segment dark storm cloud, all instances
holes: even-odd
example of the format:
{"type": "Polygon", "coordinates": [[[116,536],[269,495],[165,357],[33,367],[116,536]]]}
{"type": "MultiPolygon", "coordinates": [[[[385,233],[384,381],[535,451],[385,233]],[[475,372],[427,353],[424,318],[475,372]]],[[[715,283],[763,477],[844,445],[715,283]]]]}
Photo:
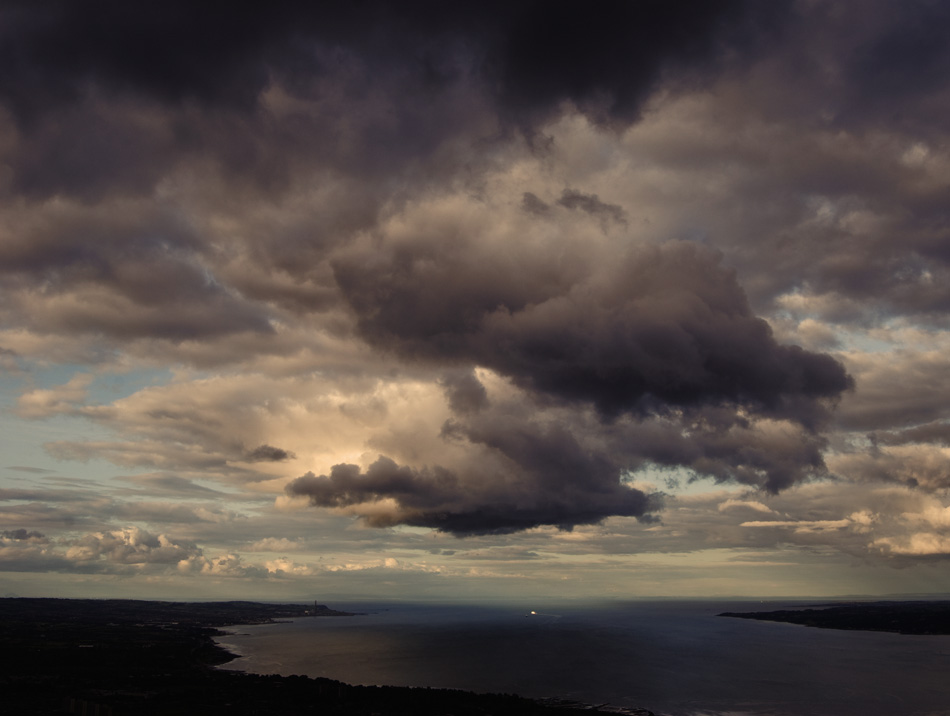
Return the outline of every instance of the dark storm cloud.
{"type": "Polygon", "coordinates": [[[617,482],[646,470],[653,473],[670,468],[686,468],[690,475],[709,477],[719,482],[747,484],[774,493],[826,474],[822,453],[827,441],[822,436],[788,422],[755,424],[729,407],[691,409],[648,420],[626,417],[605,425],[593,411],[581,411],[570,407],[547,413],[543,422],[535,418],[536,405],[513,403],[471,415],[452,419],[443,426],[443,438],[488,448],[487,454],[502,455],[513,465],[528,466],[533,473],[546,475],[549,483],[558,476],[582,489],[610,491],[617,482]],[[550,461],[555,461],[566,468],[559,471],[550,461]]]}
{"type": "MultiPolygon", "coordinates": [[[[151,338],[177,342],[245,332],[272,333],[267,309],[273,306],[300,314],[336,307],[335,285],[317,267],[355,231],[372,229],[384,204],[452,175],[461,163],[477,164],[471,154],[439,154],[454,136],[491,137],[509,120],[528,130],[532,117],[550,117],[566,99],[591,112],[629,122],[665,67],[696,67],[726,46],[738,48],[742,27],[759,25],[761,12],[741,2],[677,3],[602,1],[584,5],[537,2],[451,4],[421,1],[400,4],[371,0],[343,5],[282,1],[221,7],[175,1],[134,7],[114,0],[7,4],[0,5],[0,98],[17,124],[0,126],[11,139],[0,145],[12,193],[35,202],[73,198],[109,217],[64,215],[56,226],[15,225],[1,243],[0,264],[12,277],[7,285],[11,312],[41,331],[102,334],[118,341],[151,338]],[[261,227],[245,239],[231,236],[217,242],[175,207],[165,215],[114,220],[128,209],[106,205],[112,199],[153,196],[177,186],[200,166],[226,196],[276,199],[319,166],[318,183],[341,187],[313,217],[261,227]],[[214,258],[239,255],[249,266],[218,277],[214,258]],[[578,71],[567,77],[560,70],[567,54],[578,71]],[[280,107],[264,102],[267,89],[283,97],[280,107]],[[565,22],[572,15],[583,16],[579,25],[565,22]],[[609,57],[620,67],[606,72],[609,57]]],[[[565,200],[574,208],[619,218],[615,207],[573,193],[565,200]]]]}
{"type": "Polygon", "coordinates": [[[457,414],[465,414],[479,411],[487,406],[489,402],[488,395],[484,385],[477,378],[471,370],[466,372],[452,373],[445,375],[440,382],[445,393],[451,410],[457,414]]]}
{"type": "Polygon", "coordinates": [[[251,4],[219,5],[175,2],[134,6],[112,0],[54,1],[39,6],[25,2],[6,2],[3,10],[3,62],[12,71],[5,73],[0,91],[21,114],[28,116],[79,97],[93,81],[112,88],[149,94],[171,101],[193,98],[210,101],[252,104],[267,80],[266,71],[260,63],[260,53],[285,3],[272,3],[276,13],[251,12],[251,4]]]}
{"type": "Polygon", "coordinates": [[[114,212],[104,216],[88,209],[59,204],[41,216],[18,215],[11,210],[4,226],[6,230],[0,243],[0,266],[4,273],[34,275],[57,284],[86,281],[103,281],[112,278],[116,265],[127,259],[141,258],[151,265],[183,257],[198,247],[200,240],[175,211],[144,204],[119,204],[114,212]]]}
{"type": "Polygon", "coordinates": [[[363,520],[374,526],[407,525],[427,527],[458,535],[508,533],[543,525],[555,525],[563,529],[598,522],[610,515],[625,515],[650,520],[649,513],[660,508],[659,497],[620,484],[615,466],[596,456],[587,456],[567,433],[541,434],[522,431],[504,450],[516,459],[522,459],[515,476],[493,474],[489,468],[484,473],[464,476],[440,467],[417,469],[399,465],[383,455],[364,472],[356,465],[342,464],[334,466],[328,476],[309,473],[289,483],[286,489],[290,495],[307,497],[312,505],[333,508],[364,507],[363,520]],[[394,501],[396,506],[373,506],[383,500],[394,501]]]}
{"type": "MultiPolygon", "coordinates": [[[[760,488],[769,493],[776,494],[797,484],[827,475],[823,453],[827,446],[827,439],[807,431],[763,431],[738,427],[729,431],[720,431],[711,426],[705,429],[695,430],[686,434],[680,443],[681,452],[658,454],[655,459],[657,465],[685,466],[695,474],[709,476],[721,483],[738,483],[760,488]]],[[[655,448],[648,444],[643,452],[649,457],[655,448]]],[[[671,431],[668,446],[675,443],[675,435],[671,431]]]]}
{"type": "Polygon", "coordinates": [[[82,209],[53,210],[33,224],[0,226],[0,280],[9,290],[7,306],[15,306],[39,330],[69,333],[98,333],[118,338],[152,337],[179,340],[249,331],[268,333],[272,330],[263,310],[219,284],[195,254],[198,240],[189,227],[171,212],[149,207],[118,207],[107,216],[82,209]]]}
{"type": "Polygon", "coordinates": [[[371,342],[418,358],[472,362],[497,370],[524,387],[568,401],[592,402],[604,416],[661,413],[669,406],[688,407],[729,403],[815,425],[824,414],[821,400],[838,398],[852,383],[842,366],[830,356],[776,343],[767,323],[753,315],[733,273],[719,265],[716,253],[684,242],[634,252],[601,274],[569,285],[543,285],[531,296],[519,271],[477,279],[480,268],[463,261],[444,261],[434,266],[407,248],[387,262],[378,257],[371,267],[362,255],[336,265],[337,278],[346,297],[359,314],[361,332],[371,342]]]}
{"type": "MultiPolygon", "coordinates": [[[[853,384],[834,357],[778,342],[742,290],[759,290],[757,307],[798,286],[831,298],[827,311],[843,322],[861,314],[944,314],[950,305],[945,172],[924,164],[945,145],[948,11],[938,3],[777,3],[637,0],[317,3],[284,0],[234,5],[60,1],[0,5],[0,152],[0,192],[34,211],[0,226],[0,304],[5,324],[49,335],[103,336],[115,345],[150,339],[195,346],[238,363],[256,351],[286,362],[286,372],[315,370],[296,333],[331,334],[341,344],[356,332],[388,365],[380,387],[404,371],[436,375],[452,417],[441,432],[454,461],[438,467],[421,438],[398,454],[376,433],[359,443],[391,455],[364,469],[347,464],[293,481],[287,491],[378,525],[409,524],[462,534],[511,532],[543,524],[569,528],[619,514],[649,521],[660,500],[624,484],[642,470],[673,468],[774,493],[823,476],[829,409],[853,384]],[[620,168],[610,177],[577,128],[550,122],[573,107],[600,129],[631,128],[650,99],[666,130],[653,155],[649,140],[607,131],[620,168]],[[436,199],[465,194],[486,200],[472,211],[499,214],[475,229],[461,218],[445,232],[436,199]],[[724,263],[712,248],[673,242],[646,249],[643,243],[697,234],[728,249],[724,263]],[[656,231],[640,227],[641,198],[659,220],[656,231]],[[441,235],[424,239],[406,207],[425,212],[420,224],[441,235]],[[499,374],[522,412],[502,404],[499,374]],[[688,119],[703,125],[690,144],[682,140],[688,119]],[[501,201],[487,177],[507,177],[501,201]],[[841,26],[854,25],[841,49],[836,44],[841,26]],[[548,162],[541,177],[524,156],[548,162]],[[498,374],[481,383],[472,365],[498,374]]],[[[236,407],[214,424],[201,410],[185,414],[164,406],[146,412],[130,433],[150,439],[51,444],[53,455],[220,472],[231,462],[282,462],[296,455],[260,441],[285,439],[264,430],[222,446],[236,407]]],[[[838,426],[869,431],[878,447],[947,442],[942,424],[912,426],[946,417],[936,382],[942,363],[910,387],[900,366],[887,379],[892,389],[852,401],[838,426]]],[[[903,456],[873,457],[861,469],[878,479],[946,487],[939,460],[910,469],[903,456]]],[[[334,420],[385,423],[387,404],[353,401],[343,385],[334,420]]],[[[206,488],[168,476],[141,478],[141,486],[188,495],[206,488]]],[[[155,520],[200,519],[153,508],[155,520]]],[[[269,393],[239,398],[257,407],[269,393]]]]}
{"type": "MultiPolygon", "coordinates": [[[[735,131],[750,132],[757,125],[767,142],[743,142],[741,151],[726,133],[713,140],[703,131],[693,144],[672,140],[663,161],[707,168],[712,176],[727,176],[735,160],[745,165],[740,181],[729,186],[733,196],[742,196],[742,213],[760,214],[760,226],[746,226],[749,235],[738,240],[727,259],[738,268],[757,308],[795,288],[826,298],[820,314],[840,325],[859,320],[869,324],[898,314],[943,325],[949,304],[948,277],[947,185],[943,151],[950,126],[950,51],[943,39],[950,30],[950,12],[944,3],[914,0],[908,2],[833,0],[824,2],[794,4],[770,50],[752,61],[731,65],[719,87],[730,97],[707,108],[732,114],[735,131]],[[764,172],[759,162],[768,162],[771,168],[764,172]]],[[[719,236],[714,242],[724,250],[729,240],[719,236]]],[[[709,213],[695,219],[705,224],[709,213]]]]}
{"type": "MultiPolygon", "coordinates": [[[[692,409],[645,421],[627,416],[605,424],[594,411],[573,406],[554,408],[517,396],[480,405],[477,410],[455,410],[455,416],[443,425],[441,436],[449,445],[464,448],[464,459],[450,468],[435,466],[417,468],[382,457],[364,471],[357,465],[336,465],[327,476],[309,473],[287,485],[287,494],[307,497],[314,506],[344,509],[374,526],[408,525],[429,527],[454,534],[507,533],[542,525],[554,525],[564,529],[598,522],[615,515],[650,521],[662,505],[662,495],[646,493],[627,484],[643,469],[651,473],[667,468],[685,468],[693,475],[758,487],[773,494],[826,473],[822,455],[825,439],[791,423],[753,424],[730,407],[692,409]]],[[[474,389],[474,379],[449,383],[449,393],[460,382],[474,389]]]]}
{"type": "Polygon", "coordinates": [[[23,118],[76,99],[93,86],[174,103],[193,100],[211,106],[250,108],[276,72],[296,81],[303,75],[329,70],[315,56],[312,43],[353,48],[382,62],[397,58],[426,76],[431,84],[451,82],[453,73],[445,67],[445,56],[465,48],[479,58],[479,68],[503,105],[516,112],[547,112],[566,99],[603,118],[633,119],[665,67],[692,67],[711,60],[722,48],[742,46],[765,27],[775,27],[776,2],[767,11],[751,2],[723,0],[677,2],[601,0],[590,2],[524,0],[512,2],[448,3],[420,0],[398,3],[370,0],[347,3],[313,3],[289,0],[223,6],[177,1],[134,6],[115,0],[57,1],[46,3],[7,2],[3,8],[0,61],[7,69],[0,84],[0,95],[23,118]]]}
{"type": "Polygon", "coordinates": [[[872,8],[880,23],[880,31],[850,54],[843,63],[847,73],[847,86],[853,94],[845,121],[866,122],[868,116],[885,117],[894,124],[923,128],[935,118],[945,125],[945,118],[934,114],[945,107],[945,101],[932,102],[945,93],[950,72],[950,50],[945,40],[950,28],[950,8],[945,3],[914,0],[903,3],[878,3],[872,8]]]}
{"type": "Polygon", "coordinates": [[[530,115],[548,111],[567,99],[596,122],[629,122],[638,118],[643,101],[656,86],[664,69],[697,69],[718,59],[717,54],[727,46],[734,51],[767,29],[776,27],[775,17],[783,15],[785,3],[762,4],[714,0],[710,2],[612,1],[579,4],[570,0],[528,3],[516,18],[504,41],[499,63],[502,102],[510,110],[530,115]]]}
{"type": "Polygon", "coordinates": [[[31,122],[27,130],[20,133],[17,144],[4,158],[11,171],[11,188],[19,195],[31,198],[42,198],[59,195],[70,195],[86,202],[94,202],[110,196],[145,193],[185,156],[171,126],[163,120],[159,107],[142,107],[129,103],[111,106],[101,102],[88,102],[68,106],[55,113],[44,113],[31,122]]]}
{"type": "MultiPolygon", "coordinates": [[[[435,154],[446,139],[475,132],[483,137],[498,135],[500,125],[520,127],[533,137],[535,124],[556,114],[568,100],[599,121],[632,122],[663,71],[697,71],[722,52],[740,53],[760,28],[775,25],[755,3],[738,1],[678,2],[600,0],[592,3],[523,1],[470,3],[360,1],[342,4],[291,0],[223,6],[177,1],[132,5],[116,0],[55,0],[41,5],[13,0],[0,5],[0,101],[16,120],[16,143],[0,149],[0,160],[10,169],[9,186],[15,194],[36,199],[67,196],[94,203],[110,196],[149,195],[169,173],[190,162],[207,161],[236,184],[244,181],[266,194],[286,190],[300,164],[313,161],[359,179],[360,195],[351,199],[356,208],[322,220],[324,234],[337,222],[364,227],[372,224],[376,207],[394,191],[391,175],[401,175],[404,187],[408,168],[435,154]],[[262,99],[274,87],[288,99],[286,113],[277,112],[262,99]]],[[[295,266],[307,245],[300,241],[287,258],[278,247],[262,252],[267,261],[295,266]]],[[[412,183],[438,182],[447,169],[429,164],[411,176],[412,183]]]]}
{"type": "Polygon", "coordinates": [[[662,505],[662,495],[646,493],[627,484],[641,469],[686,468],[694,475],[753,486],[774,493],[824,474],[824,438],[786,423],[770,427],[751,425],[731,409],[695,409],[686,415],[643,421],[625,417],[605,426],[593,411],[573,408],[545,409],[518,398],[467,412],[461,411],[443,425],[442,436],[448,443],[468,448],[466,462],[451,469],[440,467],[413,468],[383,457],[364,471],[355,465],[336,465],[327,476],[306,475],[287,485],[289,495],[305,496],[316,506],[347,509],[375,527],[402,524],[429,527],[456,534],[503,533],[552,524],[563,529],[600,522],[610,516],[631,516],[647,522],[662,505]]]}
{"type": "Polygon", "coordinates": [[[244,458],[246,462],[280,462],[297,458],[293,452],[266,444],[262,444],[247,453],[244,458]]]}

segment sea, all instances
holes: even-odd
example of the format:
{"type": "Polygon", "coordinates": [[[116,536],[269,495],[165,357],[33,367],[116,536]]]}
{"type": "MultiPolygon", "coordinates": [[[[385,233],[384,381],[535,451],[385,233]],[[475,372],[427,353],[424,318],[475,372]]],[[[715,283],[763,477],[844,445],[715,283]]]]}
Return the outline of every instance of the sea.
{"type": "Polygon", "coordinates": [[[801,602],[695,601],[662,600],[598,604],[482,605],[394,603],[332,603],[333,608],[361,613],[351,617],[301,618],[282,623],[230,627],[218,643],[239,657],[221,668],[257,673],[325,677],[353,684],[449,688],[488,693],[508,693],[626,709],[647,709],[660,716],[950,716],[950,636],[920,636],[811,628],[797,625],[716,616],[725,611],[763,611],[810,606],[801,602]]]}

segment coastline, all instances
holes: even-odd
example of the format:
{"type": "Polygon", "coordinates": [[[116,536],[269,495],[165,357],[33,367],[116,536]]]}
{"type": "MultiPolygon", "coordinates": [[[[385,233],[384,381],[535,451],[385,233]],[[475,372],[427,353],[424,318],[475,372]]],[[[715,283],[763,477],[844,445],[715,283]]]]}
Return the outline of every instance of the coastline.
{"type": "Polygon", "coordinates": [[[215,667],[220,668],[231,662],[241,658],[252,658],[249,654],[243,653],[240,646],[236,644],[228,643],[222,641],[229,636],[239,636],[243,635],[237,631],[241,625],[229,625],[218,630],[219,633],[214,636],[213,640],[216,646],[231,658],[222,662],[215,667]]]}
{"type": "MultiPolygon", "coordinates": [[[[235,660],[235,655],[213,641],[225,626],[235,628],[274,623],[274,614],[301,609],[303,605],[273,605],[245,602],[183,603],[130,600],[89,600],[0,598],[0,647],[19,656],[0,676],[5,706],[12,713],[98,713],[103,716],[135,713],[140,716],[167,716],[191,713],[227,716],[250,714],[287,715],[320,713],[332,716],[434,716],[451,712],[471,716],[578,716],[598,709],[553,706],[511,694],[474,693],[461,690],[379,686],[354,686],[330,679],[256,674],[217,667],[235,660]]],[[[622,712],[641,716],[652,716],[648,710],[622,712]]]]}
{"type": "MultiPolygon", "coordinates": [[[[222,641],[228,636],[250,636],[246,633],[241,633],[242,627],[251,626],[263,626],[276,623],[296,623],[298,619],[278,620],[270,622],[223,626],[213,638],[215,644],[231,657],[214,666],[215,670],[232,673],[245,674],[261,677],[299,678],[300,677],[275,674],[266,674],[255,672],[253,668],[255,657],[252,649],[242,649],[240,645],[222,641]],[[246,660],[246,666],[235,666],[233,662],[242,659],[246,660]]],[[[556,714],[569,714],[577,712],[610,714],[620,716],[656,716],[651,710],[643,708],[619,706],[608,703],[595,704],[577,700],[557,697],[519,697],[550,710],[556,710],[556,714]]],[[[424,689],[428,691],[441,691],[480,696],[495,696],[490,692],[471,691],[464,689],[447,688],[439,687],[435,688],[420,684],[409,686],[380,685],[358,686],[353,688],[410,689],[424,689]]],[[[333,679],[333,683],[345,683],[333,679]]],[[[321,677],[307,677],[315,680],[321,677]]]]}
{"type": "Polygon", "coordinates": [[[749,600],[718,601],[666,600],[558,606],[545,611],[559,614],[559,619],[531,620],[524,604],[399,603],[341,604],[340,608],[367,613],[358,620],[309,621],[233,630],[233,642],[254,659],[225,663],[223,670],[241,669],[259,674],[301,674],[354,684],[455,689],[481,693],[517,693],[547,705],[598,706],[603,713],[615,709],[610,704],[675,716],[740,713],[769,713],[778,716],[820,715],[861,716],[876,712],[885,700],[901,704],[893,713],[926,716],[948,702],[950,687],[942,683],[948,657],[946,637],[919,639],[891,633],[797,629],[787,624],[716,618],[726,610],[800,610],[822,606],[821,600],[749,600]],[[807,694],[800,689],[801,680],[813,685],[807,694]],[[887,693],[878,692],[880,683],[888,683],[887,693]]]}
{"type": "Polygon", "coordinates": [[[872,631],[921,636],[941,636],[950,635],[950,601],[940,600],[936,601],[885,601],[816,605],[799,609],[761,612],[723,612],[717,616],[795,624],[813,628],[859,631],[872,631]]]}

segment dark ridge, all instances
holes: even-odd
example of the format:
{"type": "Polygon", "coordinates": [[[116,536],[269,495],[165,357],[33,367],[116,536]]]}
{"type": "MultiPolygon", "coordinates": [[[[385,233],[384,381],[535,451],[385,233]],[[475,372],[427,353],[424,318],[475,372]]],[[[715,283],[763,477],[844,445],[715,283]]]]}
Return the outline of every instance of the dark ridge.
{"type": "Polygon", "coordinates": [[[815,605],[821,608],[809,608],[797,610],[782,610],[767,612],[749,612],[745,613],[725,612],[721,616],[790,623],[819,628],[846,630],[881,631],[912,635],[950,635],[950,601],[917,601],[903,602],[882,601],[870,603],[853,603],[834,605],[815,605]]]}
{"type": "Polygon", "coordinates": [[[58,623],[127,625],[131,623],[156,626],[187,625],[211,627],[239,624],[253,624],[268,623],[278,619],[314,616],[355,616],[351,613],[331,609],[325,605],[311,604],[261,603],[246,601],[200,602],[173,602],[120,599],[4,598],[0,600],[0,616],[11,619],[27,619],[58,623]]]}
{"type": "MultiPolygon", "coordinates": [[[[218,627],[233,624],[264,623],[283,618],[353,616],[321,605],[238,602],[183,603],[128,600],[87,600],[0,598],[0,644],[6,665],[0,672],[4,714],[96,714],[100,716],[220,716],[318,714],[322,716],[435,716],[443,713],[458,716],[508,716],[581,715],[582,708],[558,708],[516,696],[421,688],[353,686],[325,678],[266,676],[214,669],[235,657],[212,642],[218,627]]],[[[634,710],[625,713],[652,716],[648,711],[634,710]]]]}

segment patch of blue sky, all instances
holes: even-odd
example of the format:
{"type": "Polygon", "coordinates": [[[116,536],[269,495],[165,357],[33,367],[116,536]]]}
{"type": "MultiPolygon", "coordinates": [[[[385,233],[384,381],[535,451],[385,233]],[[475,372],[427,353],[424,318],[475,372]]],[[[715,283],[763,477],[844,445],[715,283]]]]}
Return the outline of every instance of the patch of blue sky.
{"type": "MultiPolygon", "coordinates": [[[[104,372],[90,371],[88,366],[65,364],[64,365],[34,366],[30,369],[28,379],[21,374],[19,378],[22,383],[25,379],[31,388],[47,389],[66,384],[77,375],[93,375],[92,381],[87,388],[90,404],[97,404],[109,402],[131,395],[145,387],[167,383],[172,379],[172,371],[166,368],[156,369],[141,369],[119,372],[104,372]]],[[[7,381],[0,379],[0,388],[6,393],[7,381]]]]}
{"type": "MultiPolygon", "coordinates": [[[[37,474],[62,476],[102,481],[120,470],[106,460],[66,461],[52,457],[43,446],[47,443],[61,441],[84,441],[107,440],[113,437],[108,430],[80,417],[62,415],[33,420],[23,420],[4,411],[0,416],[0,453],[3,457],[0,466],[0,486],[14,487],[36,478],[37,474]]],[[[122,472],[129,473],[130,469],[122,468],[122,472]]]]}
{"type": "Polygon", "coordinates": [[[835,336],[842,350],[863,353],[879,353],[892,352],[895,348],[895,334],[891,334],[890,329],[886,326],[881,330],[871,333],[866,330],[841,327],[843,326],[834,326],[835,336]]]}
{"type": "Polygon", "coordinates": [[[91,403],[102,403],[111,402],[129,396],[144,388],[165,384],[171,381],[173,377],[172,371],[168,369],[141,369],[122,373],[105,373],[96,375],[88,389],[91,403]]]}
{"type": "Polygon", "coordinates": [[[699,475],[688,468],[680,466],[664,466],[649,464],[634,472],[627,473],[621,478],[624,482],[635,486],[640,485],[652,485],[655,490],[669,494],[692,495],[725,490],[742,491],[742,486],[722,484],[712,478],[699,475]]]}
{"type": "MultiPolygon", "coordinates": [[[[21,484],[24,479],[37,474],[19,470],[2,469],[7,467],[27,468],[86,479],[99,479],[114,473],[118,468],[104,460],[90,459],[84,462],[58,460],[47,453],[44,444],[60,441],[82,442],[113,439],[110,431],[81,416],[59,415],[30,419],[17,416],[17,402],[23,393],[32,390],[53,388],[68,383],[75,375],[88,373],[82,367],[74,365],[57,365],[46,367],[33,366],[28,372],[14,373],[0,373],[0,453],[3,457],[0,467],[0,485],[9,485],[12,481],[21,484]]],[[[107,404],[132,394],[143,388],[164,383],[170,379],[171,373],[168,369],[131,371],[119,374],[111,373],[95,374],[86,389],[87,394],[84,403],[88,405],[107,404]]],[[[124,469],[126,473],[139,471],[124,469]]]]}

